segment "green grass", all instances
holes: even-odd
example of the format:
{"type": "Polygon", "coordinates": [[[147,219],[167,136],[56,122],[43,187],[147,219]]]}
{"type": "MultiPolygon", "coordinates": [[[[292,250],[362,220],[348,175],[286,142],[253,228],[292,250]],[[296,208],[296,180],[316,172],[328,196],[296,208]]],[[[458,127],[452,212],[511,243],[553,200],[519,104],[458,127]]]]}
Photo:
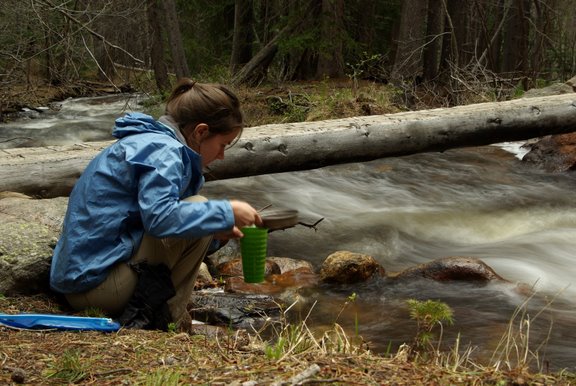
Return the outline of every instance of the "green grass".
{"type": "Polygon", "coordinates": [[[76,383],[81,381],[87,377],[90,365],[86,358],[82,358],[78,350],[67,350],[62,353],[62,355],[55,359],[55,361],[49,366],[49,370],[46,377],[54,381],[64,383],[76,383]]]}

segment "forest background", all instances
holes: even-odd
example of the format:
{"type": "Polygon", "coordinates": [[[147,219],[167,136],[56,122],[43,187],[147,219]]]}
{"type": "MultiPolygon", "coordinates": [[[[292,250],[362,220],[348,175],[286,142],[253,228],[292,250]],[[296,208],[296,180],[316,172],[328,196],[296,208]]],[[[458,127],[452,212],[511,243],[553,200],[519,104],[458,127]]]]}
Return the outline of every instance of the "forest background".
{"type": "Polygon", "coordinates": [[[401,94],[401,109],[457,105],[481,101],[510,99],[528,89],[567,79],[574,75],[576,67],[576,7],[572,0],[225,0],[215,2],[204,0],[32,0],[4,0],[0,6],[0,113],[23,107],[25,100],[49,87],[60,91],[53,98],[87,93],[104,83],[118,91],[145,91],[165,96],[177,78],[187,76],[200,81],[217,81],[240,87],[254,87],[272,83],[346,80],[353,92],[363,80],[391,86],[401,94]]]}

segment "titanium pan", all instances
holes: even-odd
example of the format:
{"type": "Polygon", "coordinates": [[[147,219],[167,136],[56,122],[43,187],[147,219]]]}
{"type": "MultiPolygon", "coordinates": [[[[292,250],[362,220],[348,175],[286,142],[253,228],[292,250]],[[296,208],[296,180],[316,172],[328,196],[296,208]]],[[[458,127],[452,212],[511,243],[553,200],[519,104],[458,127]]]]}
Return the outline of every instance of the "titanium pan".
{"type": "Polygon", "coordinates": [[[299,223],[299,216],[297,210],[289,209],[269,209],[263,210],[260,214],[263,221],[263,228],[268,228],[270,231],[275,230],[279,230],[293,227],[299,223]]]}

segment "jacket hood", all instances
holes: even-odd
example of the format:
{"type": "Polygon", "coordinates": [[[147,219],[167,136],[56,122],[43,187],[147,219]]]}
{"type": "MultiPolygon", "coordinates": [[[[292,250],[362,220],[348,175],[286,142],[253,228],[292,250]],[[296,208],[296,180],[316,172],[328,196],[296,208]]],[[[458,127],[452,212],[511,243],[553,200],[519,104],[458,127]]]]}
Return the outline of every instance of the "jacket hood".
{"type": "Polygon", "coordinates": [[[119,118],[115,121],[115,125],[113,129],[112,135],[116,138],[120,139],[130,135],[144,133],[161,133],[166,134],[175,139],[180,141],[173,129],[167,125],[158,122],[152,117],[148,115],[140,113],[128,113],[123,117],[119,118]]]}

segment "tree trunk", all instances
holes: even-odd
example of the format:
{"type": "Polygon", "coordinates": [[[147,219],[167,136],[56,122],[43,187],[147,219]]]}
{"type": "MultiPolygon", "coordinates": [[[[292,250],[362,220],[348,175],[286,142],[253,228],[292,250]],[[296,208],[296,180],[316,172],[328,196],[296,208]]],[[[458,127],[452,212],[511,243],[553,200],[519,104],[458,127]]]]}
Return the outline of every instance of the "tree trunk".
{"type": "MultiPolygon", "coordinates": [[[[214,163],[207,173],[207,179],[220,179],[315,168],[333,164],[365,161],[379,158],[434,151],[443,151],[451,148],[486,145],[506,141],[522,140],[546,135],[572,132],[576,130],[576,94],[565,94],[557,96],[518,99],[512,101],[488,103],[386,115],[358,117],[324,121],[269,125],[246,128],[244,137],[227,152],[225,160],[214,163]]],[[[41,197],[51,197],[68,194],[86,165],[97,153],[112,142],[101,142],[70,146],[53,146],[42,148],[28,148],[4,149],[0,154],[0,191],[13,191],[41,197]]]]}
{"type": "Polygon", "coordinates": [[[457,44],[458,54],[458,65],[463,68],[470,62],[474,55],[475,45],[474,36],[472,36],[471,27],[470,27],[473,1],[469,0],[459,0],[457,5],[456,12],[452,17],[452,21],[454,24],[455,33],[458,38],[457,44]]]}
{"type": "Polygon", "coordinates": [[[342,78],[344,74],[343,41],[345,33],[344,23],[344,4],[343,0],[323,0],[322,5],[320,23],[321,25],[320,38],[324,45],[320,50],[316,72],[316,78],[321,80],[325,77],[336,78],[342,78]]]}
{"type": "Polygon", "coordinates": [[[423,78],[427,81],[432,81],[438,76],[440,55],[442,46],[442,37],[444,13],[444,9],[442,5],[442,0],[429,0],[428,4],[427,17],[426,45],[425,45],[423,53],[423,78]]]}
{"type": "Polygon", "coordinates": [[[468,35],[467,28],[468,24],[467,20],[470,12],[470,0],[443,0],[446,10],[445,34],[442,49],[442,57],[440,62],[441,70],[448,78],[452,71],[452,66],[461,67],[466,65],[470,55],[465,49],[469,44],[467,41],[468,35]]]}
{"type": "Polygon", "coordinates": [[[278,50],[279,42],[292,34],[298,33],[311,18],[312,12],[314,9],[315,2],[310,2],[307,7],[299,12],[301,16],[293,21],[291,16],[289,23],[284,27],[244,66],[235,74],[230,83],[235,86],[242,84],[251,85],[257,84],[265,78],[269,66],[278,50]]]}
{"type": "MultiPolygon", "coordinates": [[[[114,64],[117,60],[116,54],[113,50],[109,50],[104,40],[94,37],[94,35],[89,35],[91,44],[93,48],[93,58],[98,68],[98,80],[102,82],[109,82],[113,85],[113,81],[116,77],[116,70],[114,64]]],[[[115,31],[112,17],[96,17],[91,20],[92,4],[96,10],[106,6],[101,1],[78,0],[75,8],[85,10],[82,14],[78,15],[78,20],[85,24],[91,24],[93,29],[101,34],[106,40],[110,41],[114,40],[113,33],[115,31]]]]}
{"type": "Polygon", "coordinates": [[[305,42],[291,47],[286,51],[281,59],[283,63],[283,75],[284,79],[294,81],[309,80],[316,79],[318,67],[318,57],[321,40],[319,35],[320,29],[318,26],[321,19],[322,4],[322,0],[308,1],[308,7],[306,12],[302,11],[305,0],[292,1],[284,10],[284,17],[290,20],[302,20],[301,26],[298,32],[294,37],[297,42],[302,36],[305,42]],[[314,41],[309,41],[310,38],[314,41]]]}
{"type": "Polygon", "coordinates": [[[423,0],[405,0],[402,4],[401,13],[396,40],[397,44],[395,51],[391,77],[392,75],[393,80],[400,81],[404,79],[413,80],[417,76],[421,76],[422,72],[422,52],[424,45],[424,38],[426,30],[427,2],[423,0]]]}
{"type": "Polygon", "coordinates": [[[527,65],[529,61],[528,53],[530,21],[529,19],[530,5],[529,0],[515,0],[511,12],[510,18],[507,24],[505,39],[503,49],[503,72],[508,73],[511,78],[524,75],[527,71],[527,65]]]}
{"type": "Polygon", "coordinates": [[[252,56],[252,43],[254,36],[253,37],[252,24],[254,23],[253,0],[236,0],[235,3],[234,28],[232,50],[230,62],[230,69],[232,74],[234,74],[244,65],[249,62],[252,56]]]}
{"type": "Polygon", "coordinates": [[[261,80],[265,78],[268,67],[277,52],[278,48],[277,40],[274,39],[257,53],[246,65],[241,68],[231,80],[231,84],[235,86],[243,84],[254,86],[258,84],[261,80]]]}
{"type": "Polygon", "coordinates": [[[174,71],[176,74],[177,78],[188,77],[190,73],[185,54],[180,29],[175,1],[176,0],[163,0],[164,8],[166,16],[166,30],[168,33],[168,38],[173,60],[174,71]]]}
{"type": "Polygon", "coordinates": [[[265,77],[265,74],[270,63],[278,50],[278,41],[290,32],[292,29],[288,26],[283,29],[265,46],[245,65],[235,74],[230,83],[235,86],[243,84],[252,85],[256,84],[265,77]]]}
{"type": "MultiPolygon", "coordinates": [[[[364,0],[357,5],[356,17],[351,21],[358,27],[357,38],[358,42],[362,48],[368,50],[373,47],[376,36],[374,25],[377,19],[376,4],[376,0],[364,0]]],[[[378,36],[378,39],[383,39],[383,36],[378,36]]]]}
{"type": "Polygon", "coordinates": [[[164,43],[162,35],[162,23],[158,0],[147,0],[147,12],[149,32],[151,38],[150,45],[150,59],[154,74],[157,87],[160,93],[170,90],[170,84],[167,67],[164,59],[164,43]]]}
{"type": "Polygon", "coordinates": [[[502,37],[502,32],[505,19],[505,0],[482,0],[482,3],[476,5],[476,13],[477,23],[479,23],[481,32],[477,52],[477,64],[484,67],[493,72],[497,72],[499,67],[499,60],[501,55],[502,37]]]}
{"type": "Polygon", "coordinates": [[[533,40],[533,53],[531,56],[531,67],[533,74],[540,74],[543,70],[546,57],[545,53],[546,41],[549,36],[548,34],[552,20],[551,12],[554,8],[554,2],[545,6],[536,1],[534,4],[534,12],[535,32],[533,40]]]}

